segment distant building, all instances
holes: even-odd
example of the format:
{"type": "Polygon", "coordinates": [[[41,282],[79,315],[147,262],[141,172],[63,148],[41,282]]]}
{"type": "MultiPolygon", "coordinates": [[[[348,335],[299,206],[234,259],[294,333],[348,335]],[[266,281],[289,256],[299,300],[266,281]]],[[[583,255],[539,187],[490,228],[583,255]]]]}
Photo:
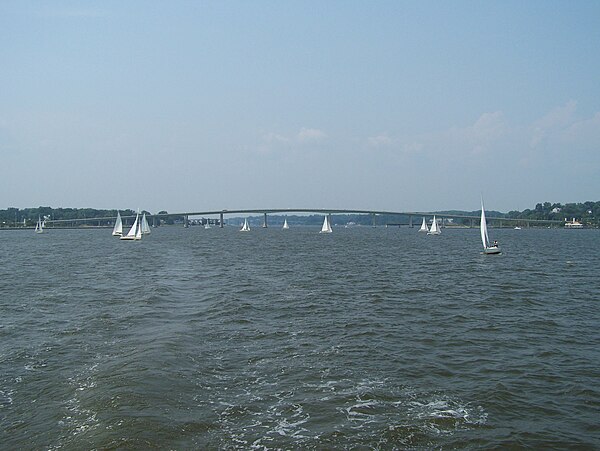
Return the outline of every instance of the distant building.
{"type": "Polygon", "coordinates": [[[572,218],[572,220],[570,223],[565,217],[565,228],[572,229],[579,229],[583,228],[583,224],[578,221],[577,222],[575,218],[572,218]]]}
{"type": "Polygon", "coordinates": [[[554,213],[558,213],[562,210],[560,209],[562,208],[556,207],[552,209],[551,212],[554,213]]]}

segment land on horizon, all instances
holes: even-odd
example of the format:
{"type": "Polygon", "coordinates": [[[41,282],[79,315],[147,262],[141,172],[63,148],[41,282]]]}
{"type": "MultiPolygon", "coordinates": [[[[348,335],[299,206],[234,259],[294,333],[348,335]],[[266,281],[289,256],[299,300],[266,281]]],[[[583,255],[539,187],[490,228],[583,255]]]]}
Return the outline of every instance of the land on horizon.
{"type": "MultiPolygon", "coordinates": [[[[0,211],[0,227],[25,227],[34,225],[40,217],[49,221],[60,220],[89,220],[97,218],[107,219],[116,217],[118,211],[124,216],[135,216],[136,211],[130,209],[110,210],[87,208],[61,208],[43,207],[20,209],[12,207],[0,211]]],[[[498,218],[506,218],[528,220],[542,220],[557,221],[577,219],[587,226],[600,227],[600,201],[585,201],[587,202],[565,204],[545,202],[536,204],[535,208],[522,211],[510,211],[506,213],[493,210],[486,210],[486,214],[489,219],[498,218]]],[[[335,216],[356,224],[371,224],[370,215],[336,213],[335,216]]],[[[453,215],[476,216],[480,215],[480,210],[467,211],[461,210],[442,210],[426,213],[453,215]]],[[[299,222],[311,224],[317,224],[321,219],[323,214],[313,214],[308,213],[292,215],[301,218],[299,222]]],[[[177,215],[185,212],[169,212],[164,209],[155,213],[164,217],[163,222],[167,224],[178,221],[177,215]]],[[[289,216],[283,213],[268,214],[274,224],[282,222],[284,217],[289,216]]],[[[378,219],[381,223],[398,221],[398,215],[385,215],[386,217],[378,219]]],[[[151,212],[143,210],[142,212],[153,216],[151,212]]],[[[289,213],[295,213],[291,209],[289,213]]],[[[402,212],[398,212],[401,217],[402,212]]]]}

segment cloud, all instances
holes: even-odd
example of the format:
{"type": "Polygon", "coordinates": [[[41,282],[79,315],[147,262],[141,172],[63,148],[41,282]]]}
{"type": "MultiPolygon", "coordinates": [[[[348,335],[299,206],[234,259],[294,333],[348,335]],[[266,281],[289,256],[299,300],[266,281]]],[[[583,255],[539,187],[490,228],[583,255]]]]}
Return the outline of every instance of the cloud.
{"type": "Polygon", "coordinates": [[[275,144],[279,143],[286,144],[290,142],[290,139],[284,136],[272,132],[268,132],[268,133],[263,134],[263,140],[267,143],[271,144],[275,143],[275,144]]]}
{"type": "Polygon", "coordinates": [[[376,136],[370,137],[368,138],[368,142],[370,146],[375,147],[379,147],[388,146],[392,144],[393,140],[389,137],[387,133],[383,133],[376,136]]]}
{"type": "Polygon", "coordinates": [[[474,123],[463,127],[455,127],[443,130],[439,130],[414,136],[405,136],[393,140],[385,134],[369,138],[369,145],[374,146],[388,146],[395,154],[413,158],[417,157],[428,160],[454,165],[463,163],[471,164],[473,157],[484,157],[494,153],[507,141],[512,131],[501,111],[483,113],[474,123]]]}
{"type": "Polygon", "coordinates": [[[463,128],[454,128],[449,131],[449,137],[451,141],[458,146],[468,149],[472,154],[478,154],[488,151],[492,145],[504,137],[508,131],[508,127],[504,119],[504,114],[500,111],[483,113],[474,124],[463,128]]]}
{"type": "Polygon", "coordinates": [[[564,129],[561,135],[563,140],[570,143],[584,143],[593,145],[600,148],[600,112],[597,112],[592,118],[576,121],[574,122],[564,129]]]}
{"type": "Polygon", "coordinates": [[[323,140],[327,138],[327,134],[322,131],[318,129],[306,128],[302,127],[296,136],[296,140],[301,143],[306,142],[318,142],[323,140]]]}
{"type": "Polygon", "coordinates": [[[327,138],[327,134],[321,130],[318,129],[302,127],[297,133],[288,135],[283,134],[270,131],[261,133],[260,141],[256,147],[257,152],[261,154],[271,154],[275,152],[286,150],[287,151],[297,149],[302,145],[319,143],[327,138]]]}
{"type": "Polygon", "coordinates": [[[539,119],[534,122],[531,126],[531,132],[530,147],[534,148],[539,145],[552,134],[567,127],[573,122],[573,118],[576,108],[576,102],[570,101],[564,106],[555,108],[539,119]]]}

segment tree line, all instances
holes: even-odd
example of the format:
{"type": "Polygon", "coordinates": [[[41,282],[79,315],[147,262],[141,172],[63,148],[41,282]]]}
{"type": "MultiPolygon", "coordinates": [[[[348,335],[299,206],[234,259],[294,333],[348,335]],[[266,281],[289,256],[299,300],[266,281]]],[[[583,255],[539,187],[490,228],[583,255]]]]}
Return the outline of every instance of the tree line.
{"type": "MultiPolygon", "coordinates": [[[[486,212],[488,218],[510,218],[526,220],[569,220],[575,218],[587,226],[600,227],[600,201],[585,201],[587,202],[565,204],[545,202],[536,204],[535,208],[518,211],[514,210],[507,213],[492,211],[486,212]]],[[[29,226],[34,225],[39,217],[48,220],[77,220],[117,216],[117,210],[85,208],[56,208],[40,206],[36,208],[28,208],[22,209],[11,207],[0,211],[0,227],[29,226]]],[[[370,225],[372,221],[371,215],[357,214],[347,214],[345,215],[335,215],[336,223],[353,223],[363,225],[370,225]]],[[[402,215],[387,215],[383,216],[377,216],[376,221],[378,225],[394,223],[408,223],[408,216],[402,215]]],[[[322,215],[311,215],[309,216],[295,216],[297,223],[312,224],[316,225],[322,222],[322,215]]],[[[436,212],[441,215],[446,214],[451,214],[471,216],[479,216],[480,210],[470,212],[464,211],[452,211],[436,212]]],[[[132,209],[119,210],[122,216],[132,216],[137,213],[132,209]]],[[[164,222],[173,224],[173,218],[167,218],[164,222]]],[[[157,214],[169,214],[164,209],[157,214]]],[[[459,223],[468,221],[455,221],[459,223]]],[[[280,220],[283,222],[283,215],[280,220]]]]}

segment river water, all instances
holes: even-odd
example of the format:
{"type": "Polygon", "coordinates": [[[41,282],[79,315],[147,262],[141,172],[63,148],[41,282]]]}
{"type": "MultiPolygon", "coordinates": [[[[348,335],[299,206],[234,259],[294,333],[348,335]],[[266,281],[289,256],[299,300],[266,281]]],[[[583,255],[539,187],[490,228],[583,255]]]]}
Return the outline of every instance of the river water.
{"type": "Polygon", "coordinates": [[[600,230],[490,229],[491,238],[499,240],[504,252],[499,256],[482,256],[478,229],[444,229],[441,236],[425,236],[410,228],[334,228],[333,234],[319,234],[317,228],[292,226],[288,231],[272,228],[240,233],[236,228],[160,227],[140,242],[121,241],[110,236],[110,230],[54,230],[39,236],[30,231],[0,231],[0,448],[7,449],[431,449],[525,447],[544,448],[600,448],[600,230]]]}

